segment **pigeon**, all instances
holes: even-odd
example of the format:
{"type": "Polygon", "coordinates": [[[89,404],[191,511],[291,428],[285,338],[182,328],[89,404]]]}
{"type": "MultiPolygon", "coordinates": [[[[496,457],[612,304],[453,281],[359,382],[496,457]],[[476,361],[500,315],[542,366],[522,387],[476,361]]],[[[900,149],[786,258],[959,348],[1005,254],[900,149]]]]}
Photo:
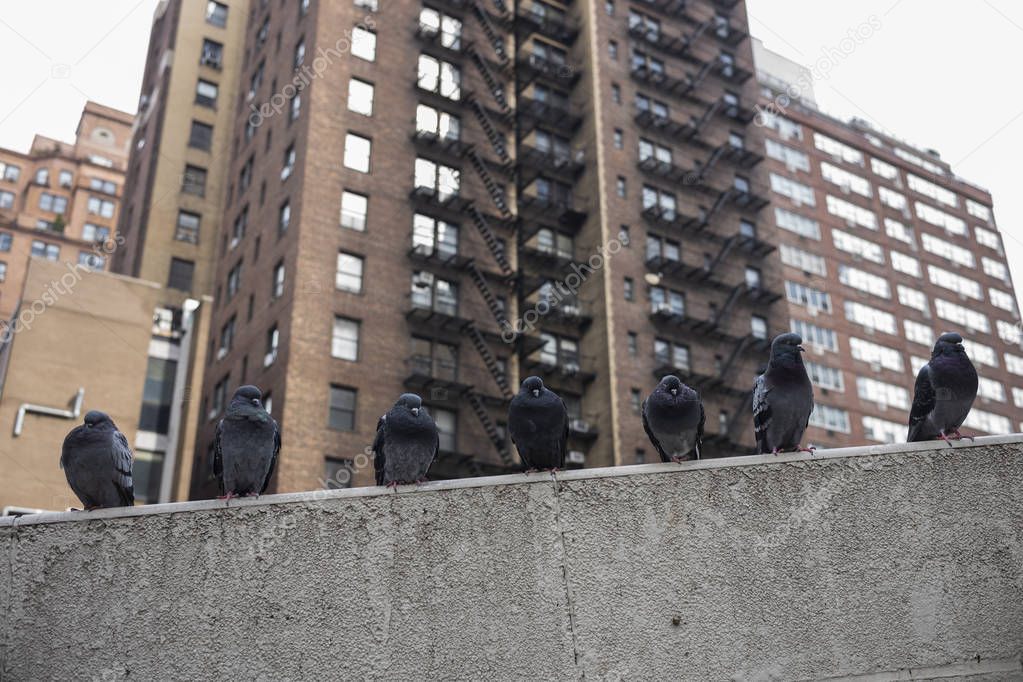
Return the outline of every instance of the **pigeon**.
{"type": "Polygon", "coordinates": [[[125,437],[106,413],[93,410],[85,415],[83,424],[74,428],[66,437],[63,443],[60,465],[65,472],[69,485],[87,510],[134,505],[134,498],[132,472],[133,454],[125,437]]]}
{"type": "Polygon", "coordinates": [[[267,489],[276,465],[281,445],[280,431],[276,422],[266,411],[261,402],[262,394],[259,388],[246,384],[236,390],[226,411],[225,416],[218,424],[214,444],[214,473],[218,480],[221,494],[219,499],[229,499],[239,496],[258,496],[267,489]]]}
{"type": "Polygon", "coordinates": [[[778,335],[772,342],[770,359],[766,371],[757,377],[754,385],[752,402],[755,435],[759,453],[776,453],[782,451],[805,451],[813,453],[814,448],[801,448],[800,444],[814,406],[812,386],[801,357],[803,350],[801,337],[793,332],[778,335]]]}
{"type": "Polygon", "coordinates": [[[949,441],[963,438],[959,431],[971,408],[978,392],[978,375],[962,344],[962,336],[956,333],[945,333],[939,337],[933,349],[930,361],[922,366],[917,376],[914,391],[914,397],[909,416],[908,442],[914,442],[938,439],[949,441]]]}
{"type": "Polygon", "coordinates": [[[680,462],[690,459],[700,459],[705,420],[705,414],[699,392],[685,385],[676,375],[666,375],[642,405],[642,420],[645,431],[664,462],[680,462]]]}
{"type": "Polygon", "coordinates": [[[560,397],[545,387],[541,379],[536,376],[530,376],[523,381],[519,393],[511,400],[508,416],[508,429],[511,437],[527,470],[556,470],[564,467],[568,429],[568,415],[566,406],[560,397]]]}
{"type": "Polygon", "coordinates": [[[372,446],[375,456],[374,460],[376,485],[393,487],[401,484],[419,483],[424,480],[439,451],[439,430],[423,404],[421,397],[415,394],[407,393],[401,395],[393,407],[378,420],[375,439],[372,446]]]}

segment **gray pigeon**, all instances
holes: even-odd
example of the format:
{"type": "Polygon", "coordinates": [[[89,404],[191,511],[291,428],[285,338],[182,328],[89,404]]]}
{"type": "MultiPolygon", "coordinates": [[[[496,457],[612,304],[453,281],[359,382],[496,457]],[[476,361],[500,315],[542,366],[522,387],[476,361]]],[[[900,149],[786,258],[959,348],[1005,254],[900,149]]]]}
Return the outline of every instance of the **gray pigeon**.
{"type": "Polygon", "coordinates": [[[642,405],[642,420],[645,431],[664,462],[674,461],[679,462],[700,457],[705,420],[704,408],[699,393],[686,385],[675,375],[666,375],[642,405]]]}
{"type": "Polygon", "coordinates": [[[922,366],[917,376],[909,419],[908,442],[914,442],[938,439],[947,440],[964,438],[959,431],[971,408],[978,392],[978,375],[962,344],[963,338],[958,333],[945,333],[940,336],[933,349],[930,361],[922,366]]]}
{"type": "Polygon", "coordinates": [[[523,462],[528,470],[563,468],[567,449],[568,425],[568,415],[566,406],[560,397],[545,387],[541,379],[536,376],[531,376],[522,381],[519,393],[511,400],[508,416],[508,430],[523,462]]]}
{"type": "Polygon", "coordinates": [[[63,443],[60,465],[65,472],[69,485],[87,510],[112,507],[132,506],[134,502],[132,471],[133,455],[126,438],[119,430],[107,414],[96,410],[86,413],[83,424],[74,428],[66,437],[63,443]]]}
{"type": "Polygon", "coordinates": [[[276,465],[281,445],[281,438],[278,426],[262,405],[260,388],[247,385],[237,388],[223,418],[218,424],[214,444],[214,473],[218,480],[222,499],[230,499],[237,496],[257,496],[267,489],[276,465]]]}
{"type": "Polygon", "coordinates": [[[401,395],[393,407],[378,420],[376,435],[372,448],[375,454],[374,462],[377,485],[390,487],[424,481],[427,474],[439,451],[439,430],[417,394],[406,393],[401,395]]]}
{"type": "Polygon", "coordinates": [[[774,453],[798,450],[813,452],[814,448],[801,448],[800,444],[814,406],[812,386],[801,357],[803,350],[801,337],[793,332],[778,335],[772,342],[770,359],[766,371],[755,380],[752,401],[755,436],[759,453],[774,453]]]}

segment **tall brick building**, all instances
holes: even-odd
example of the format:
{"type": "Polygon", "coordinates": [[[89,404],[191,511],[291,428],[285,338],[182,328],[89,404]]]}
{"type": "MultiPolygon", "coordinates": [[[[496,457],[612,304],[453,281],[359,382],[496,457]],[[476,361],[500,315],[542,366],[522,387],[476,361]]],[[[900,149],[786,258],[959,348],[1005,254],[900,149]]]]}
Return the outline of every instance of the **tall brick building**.
{"type": "Polygon", "coordinates": [[[775,224],[791,329],[802,334],[810,351],[807,356],[818,404],[807,439],[823,446],[904,441],[916,372],[929,357],[936,336],[951,329],[961,332],[980,377],[979,397],[966,423],[969,433],[1004,433],[1019,430],[1023,419],[1023,370],[1018,305],[988,192],[956,176],[935,151],[918,149],[857,119],[842,122],[817,110],[807,81],[775,53],[758,60],[762,90],[757,122],[766,130],[766,170],[772,193],[768,219],[775,224]]]}
{"type": "Polygon", "coordinates": [[[37,135],[27,153],[0,148],[0,319],[10,320],[17,312],[29,258],[34,257],[82,265],[90,269],[103,270],[109,267],[109,256],[116,248],[114,233],[120,209],[133,119],[131,115],[93,102],[87,102],[81,116],[74,143],[67,143],[37,135]]]}
{"type": "Polygon", "coordinates": [[[508,401],[525,375],[538,374],[565,398],[571,413],[570,464],[592,466],[631,463],[654,457],[639,422],[638,404],[663,373],[677,372],[704,391],[709,453],[723,454],[752,444],[747,405],[753,376],[766,357],[766,341],[785,326],[770,312],[782,296],[779,262],[771,257],[774,225],[761,216],[768,197],[761,129],[752,125],[757,91],[744,3],[731,1],[505,2],[501,0],[274,2],[253,0],[247,16],[228,19],[244,21],[244,67],[229,132],[231,142],[223,222],[216,249],[215,302],[192,495],[210,494],[208,453],[216,422],[236,385],[261,385],[285,436],[276,490],[309,489],[324,481],[370,483],[373,469],[365,455],[379,417],[405,389],[422,393],[442,431],[442,453],[432,475],[444,477],[507,471],[517,463],[503,423],[508,401]]]}

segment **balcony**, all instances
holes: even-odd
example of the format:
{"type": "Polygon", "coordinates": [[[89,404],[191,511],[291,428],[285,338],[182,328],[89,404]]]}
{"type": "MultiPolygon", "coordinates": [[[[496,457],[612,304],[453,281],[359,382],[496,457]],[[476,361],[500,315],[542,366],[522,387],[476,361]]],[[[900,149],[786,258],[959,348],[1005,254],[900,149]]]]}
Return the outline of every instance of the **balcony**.
{"type": "Polygon", "coordinates": [[[695,184],[700,180],[698,171],[694,169],[687,169],[676,165],[672,162],[658,159],[652,155],[637,161],[638,168],[650,175],[664,179],[683,186],[690,186],[695,184]]]}
{"type": "Polygon", "coordinates": [[[583,116],[572,113],[567,107],[537,99],[522,94],[518,99],[518,105],[516,113],[520,127],[520,135],[526,134],[542,123],[545,127],[565,133],[573,133],[581,124],[583,116]]]}
{"type": "Polygon", "coordinates": [[[472,386],[457,381],[457,367],[446,365],[428,356],[422,355],[413,355],[406,359],[405,364],[408,371],[404,380],[404,386],[410,390],[415,391],[433,401],[447,401],[464,394],[472,386]]]}
{"type": "Polygon", "coordinates": [[[538,270],[549,273],[565,274],[574,261],[574,254],[564,251],[560,251],[552,247],[524,245],[520,245],[518,252],[520,264],[530,269],[538,270]]]}
{"type": "Polygon", "coordinates": [[[427,265],[432,265],[440,268],[462,272],[471,260],[470,258],[463,256],[448,248],[439,248],[418,243],[409,249],[408,256],[413,261],[427,265]]]}
{"type": "Polygon", "coordinates": [[[575,229],[580,228],[587,216],[586,212],[576,207],[571,199],[561,199],[524,192],[520,195],[519,204],[519,214],[522,218],[536,220],[550,225],[563,226],[575,229]]]}
{"type": "Polygon", "coordinates": [[[464,40],[461,35],[446,33],[437,27],[428,25],[417,21],[414,33],[420,42],[439,53],[435,56],[458,59],[463,55],[464,40]]]}
{"type": "Polygon", "coordinates": [[[521,42],[531,34],[537,33],[567,46],[572,45],[580,32],[576,23],[568,18],[549,15],[535,4],[519,8],[517,16],[520,20],[515,24],[521,42]]]}
{"type": "Polygon", "coordinates": [[[472,204],[471,200],[463,198],[457,194],[441,192],[431,187],[420,186],[413,189],[409,196],[414,205],[431,210],[438,210],[453,216],[462,216],[465,210],[472,204]]]}
{"type": "Polygon", "coordinates": [[[685,215],[676,210],[668,209],[655,205],[643,209],[641,214],[648,224],[657,228],[671,236],[675,236],[679,233],[701,230],[707,226],[707,221],[701,216],[685,215]]]}
{"type": "Polygon", "coordinates": [[[634,120],[638,126],[646,130],[658,133],[669,139],[696,144],[705,148],[709,148],[708,144],[700,139],[699,135],[701,127],[696,121],[681,123],[669,117],[659,115],[650,110],[641,110],[635,115],[634,120]]]}
{"type": "Polygon", "coordinates": [[[524,185],[528,185],[542,173],[547,173],[570,182],[575,180],[585,170],[585,151],[579,148],[570,153],[566,151],[543,150],[529,144],[519,144],[517,159],[519,165],[528,167],[534,172],[524,173],[520,178],[520,182],[524,185]]]}
{"type": "Polygon", "coordinates": [[[570,418],[569,423],[569,437],[585,441],[594,441],[599,435],[599,429],[592,421],[580,418],[570,418]]]}
{"type": "Polygon", "coordinates": [[[689,0],[634,0],[637,4],[646,8],[660,13],[666,16],[680,18],[686,16],[686,7],[689,0]]]}
{"type": "Polygon", "coordinates": [[[440,135],[436,132],[421,130],[417,130],[411,136],[416,148],[436,157],[441,160],[451,164],[460,162],[471,145],[461,141],[459,138],[448,135],[440,135]]]}
{"type": "Polygon", "coordinates": [[[712,157],[716,156],[722,160],[740,168],[747,169],[754,167],[763,160],[764,156],[742,146],[737,146],[727,142],[716,149],[712,157]]]}
{"type": "Polygon", "coordinates": [[[565,63],[559,63],[534,54],[526,54],[519,57],[516,62],[520,76],[519,86],[521,90],[530,83],[537,80],[545,81],[559,87],[569,89],[573,87],[580,77],[579,70],[571,64],[565,63]]]}
{"type": "MultiPolygon", "coordinates": [[[[562,328],[581,332],[588,328],[592,322],[593,318],[589,311],[589,306],[577,299],[569,298],[560,298],[555,295],[546,295],[542,294],[531,296],[523,301],[521,308],[523,315],[530,310],[537,312],[538,324],[545,327],[549,326],[562,328]]],[[[540,288],[541,285],[534,287],[534,291],[540,288]]]]}
{"type": "Polygon", "coordinates": [[[631,37],[642,41],[647,45],[671,56],[682,58],[686,57],[693,58],[690,53],[690,49],[694,41],[694,36],[670,36],[662,30],[650,29],[642,23],[635,23],[629,26],[628,32],[631,37]]]}
{"type": "Polygon", "coordinates": [[[726,60],[720,57],[715,61],[712,73],[723,80],[734,85],[740,85],[746,82],[752,75],[752,71],[741,67],[733,61],[726,60]]]}
{"type": "Polygon", "coordinates": [[[650,68],[644,64],[633,64],[630,69],[630,75],[638,82],[657,88],[659,94],[668,95],[691,102],[700,103],[705,103],[693,94],[696,85],[688,79],[682,79],[670,76],[664,71],[650,68]]]}
{"type": "Polygon", "coordinates": [[[458,333],[471,321],[457,315],[457,307],[446,305],[436,302],[431,307],[413,300],[410,307],[405,316],[407,320],[418,328],[434,332],[453,333],[458,333]]]}
{"type": "Polygon", "coordinates": [[[593,381],[596,377],[596,373],[591,371],[584,371],[579,357],[566,357],[558,358],[548,353],[540,352],[535,352],[526,356],[523,361],[526,372],[540,376],[554,388],[565,388],[579,390],[593,381]]]}

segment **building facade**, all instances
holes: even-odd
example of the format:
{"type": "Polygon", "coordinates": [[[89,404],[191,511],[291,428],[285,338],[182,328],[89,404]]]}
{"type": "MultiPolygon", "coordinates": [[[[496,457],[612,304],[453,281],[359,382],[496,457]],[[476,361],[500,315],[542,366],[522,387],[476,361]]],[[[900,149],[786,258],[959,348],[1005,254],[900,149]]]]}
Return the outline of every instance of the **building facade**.
{"type": "Polygon", "coordinates": [[[757,122],[766,131],[766,166],[773,204],[768,214],[775,225],[791,329],[803,335],[809,351],[806,356],[818,403],[807,439],[821,446],[905,441],[916,373],[927,360],[938,334],[959,331],[980,377],[979,396],[967,421],[965,433],[1000,434],[1020,430],[1023,417],[1023,371],[1018,304],[988,192],[957,177],[935,151],[914,148],[861,120],[841,121],[820,112],[806,94],[807,81],[794,88],[784,80],[794,69],[772,72],[769,68],[786,60],[775,55],[757,62],[763,87],[757,122]]]}
{"type": "Polygon", "coordinates": [[[771,336],[782,329],[770,312],[782,297],[780,269],[771,254],[774,225],[760,220],[769,189],[761,169],[762,131],[752,124],[757,93],[744,5],[740,2],[507,3],[497,0],[390,3],[362,0],[303,2],[251,2],[245,26],[243,71],[233,123],[223,228],[217,241],[213,331],[208,350],[192,495],[211,494],[209,452],[216,424],[236,385],[260,385],[285,436],[275,489],[285,491],[372,482],[371,445],[377,420],[404,390],[421,393],[440,428],[442,453],[431,475],[440,478],[514,470],[519,462],[504,430],[507,405],[522,378],[534,373],[565,398],[570,414],[570,466],[625,464],[656,457],[642,430],[638,406],[663,373],[675,372],[702,390],[707,407],[708,455],[752,446],[748,396],[771,336]]]}
{"type": "Polygon", "coordinates": [[[27,153],[0,148],[0,318],[8,322],[17,312],[29,260],[32,256],[77,264],[90,269],[103,270],[109,267],[109,256],[116,248],[114,234],[120,210],[132,123],[132,115],[88,101],[81,115],[74,143],[67,143],[36,135],[27,153]]]}

